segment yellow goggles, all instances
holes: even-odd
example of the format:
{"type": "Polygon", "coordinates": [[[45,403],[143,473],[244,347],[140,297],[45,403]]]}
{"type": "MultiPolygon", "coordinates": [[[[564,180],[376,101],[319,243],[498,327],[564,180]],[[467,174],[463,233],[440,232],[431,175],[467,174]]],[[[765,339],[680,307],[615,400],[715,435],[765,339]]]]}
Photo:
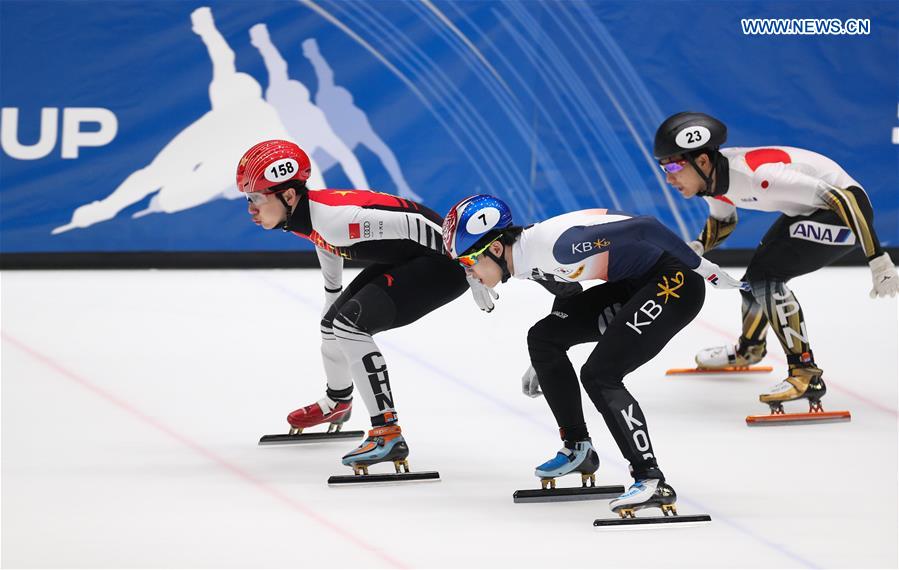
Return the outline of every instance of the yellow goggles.
{"type": "Polygon", "coordinates": [[[472,267],[478,263],[478,257],[484,253],[496,240],[492,240],[482,248],[469,254],[460,256],[456,259],[465,267],[472,267]]]}

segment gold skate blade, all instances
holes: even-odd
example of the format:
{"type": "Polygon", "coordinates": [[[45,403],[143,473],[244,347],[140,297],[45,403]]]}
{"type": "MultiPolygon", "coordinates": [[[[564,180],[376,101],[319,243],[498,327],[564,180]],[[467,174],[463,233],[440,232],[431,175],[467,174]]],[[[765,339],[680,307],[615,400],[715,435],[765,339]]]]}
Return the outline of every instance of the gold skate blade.
{"type": "Polygon", "coordinates": [[[604,529],[629,529],[631,530],[642,529],[664,528],[672,526],[680,528],[692,526],[700,526],[709,524],[711,521],[711,517],[705,513],[700,515],[676,515],[653,517],[646,517],[624,518],[619,517],[595,520],[592,526],[604,529]]]}
{"type": "Polygon", "coordinates": [[[747,416],[745,421],[748,426],[784,425],[846,422],[851,421],[851,415],[849,411],[835,411],[829,412],[822,411],[818,412],[798,413],[775,413],[763,415],[747,416]]]}
{"type": "Polygon", "coordinates": [[[624,493],[625,489],[620,484],[610,486],[582,487],[572,487],[548,489],[540,489],[518,490],[513,493],[513,503],[553,502],[574,501],[605,499],[615,498],[624,493]]]}
{"type": "Polygon", "coordinates": [[[714,374],[722,374],[769,373],[773,371],[773,367],[769,366],[747,366],[745,367],[733,367],[711,368],[674,368],[666,370],[666,375],[691,375],[714,374]]]}
{"type": "Polygon", "coordinates": [[[388,484],[410,482],[438,482],[440,479],[439,472],[433,471],[424,471],[420,472],[357,475],[337,475],[329,477],[328,481],[328,485],[335,486],[344,486],[356,484],[388,484]]]}
{"type": "Polygon", "coordinates": [[[265,435],[260,438],[259,445],[273,445],[296,444],[311,443],[363,438],[366,432],[359,430],[356,431],[336,432],[303,433],[301,434],[281,434],[265,435]]]}

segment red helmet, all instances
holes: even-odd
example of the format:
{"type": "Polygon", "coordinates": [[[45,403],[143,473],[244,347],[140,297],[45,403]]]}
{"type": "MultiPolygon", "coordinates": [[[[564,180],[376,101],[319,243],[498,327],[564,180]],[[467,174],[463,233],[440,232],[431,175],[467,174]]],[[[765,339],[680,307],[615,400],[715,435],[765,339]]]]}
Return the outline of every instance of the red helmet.
{"type": "Polygon", "coordinates": [[[272,188],[291,180],[306,181],[311,173],[311,164],[307,155],[299,146],[292,142],[283,140],[269,140],[257,144],[252,147],[244,154],[239,163],[236,176],[238,191],[249,193],[259,192],[266,193],[272,193],[272,188]]]}

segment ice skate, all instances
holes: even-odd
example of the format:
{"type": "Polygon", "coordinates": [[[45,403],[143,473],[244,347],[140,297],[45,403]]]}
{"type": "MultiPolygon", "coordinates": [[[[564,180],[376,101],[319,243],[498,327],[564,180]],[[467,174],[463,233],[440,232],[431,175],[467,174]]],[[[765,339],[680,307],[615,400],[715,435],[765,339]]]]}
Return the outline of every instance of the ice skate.
{"type": "Polygon", "coordinates": [[[575,442],[572,450],[566,446],[562,448],[553,459],[545,462],[535,469],[535,476],[541,479],[541,488],[546,489],[553,489],[557,486],[554,478],[577,472],[581,474],[582,487],[595,486],[595,473],[599,466],[599,458],[592,446],[591,439],[575,442]]]}
{"type": "Polygon", "coordinates": [[[748,416],[745,421],[750,425],[763,425],[818,422],[851,421],[851,414],[847,411],[825,412],[820,399],[826,394],[826,386],[822,377],[822,370],[813,366],[799,366],[790,368],[790,374],[784,381],[773,387],[767,392],[759,396],[760,401],[769,405],[771,413],[767,416],[748,416]],[[810,410],[806,413],[785,413],[782,403],[807,398],[810,410]]]}
{"type": "Polygon", "coordinates": [[[696,368],[678,369],[669,369],[665,375],[684,374],[745,373],[749,372],[756,373],[772,372],[773,368],[769,366],[753,366],[763,359],[767,352],[765,340],[755,344],[748,344],[741,339],[740,344],[714,347],[701,350],[695,355],[696,368]]]}
{"type": "Polygon", "coordinates": [[[638,481],[631,485],[628,491],[610,502],[610,509],[622,518],[634,518],[636,511],[646,508],[655,507],[660,508],[665,516],[678,515],[675,506],[677,495],[673,488],[659,479],[647,479],[638,481]]]}
{"type": "Polygon", "coordinates": [[[364,436],[364,432],[360,430],[345,432],[341,431],[343,424],[350,419],[352,408],[352,400],[336,401],[326,396],[317,402],[305,407],[294,411],[289,414],[287,420],[290,426],[288,434],[265,435],[260,440],[259,445],[294,443],[306,443],[318,441],[353,439],[364,436]],[[322,424],[328,424],[327,432],[303,433],[304,429],[322,424]]]}
{"type": "Polygon", "coordinates": [[[294,411],[289,414],[287,420],[291,427],[289,434],[299,434],[306,428],[325,423],[329,424],[327,432],[339,432],[343,424],[351,418],[352,406],[352,400],[338,401],[325,397],[316,403],[294,411]]]}
{"type": "Polygon", "coordinates": [[[677,496],[673,488],[660,479],[646,479],[637,481],[623,494],[610,502],[610,509],[619,515],[619,519],[598,519],[594,521],[594,526],[602,527],[628,525],[647,525],[677,523],[703,523],[711,521],[711,517],[707,515],[692,515],[682,516],[678,515],[675,505],[677,496]],[[663,517],[636,517],[636,512],[647,508],[659,508],[663,512],[663,517]]]}
{"type": "Polygon", "coordinates": [[[342,460],[343,464],[352,467],[357,475],[368,475],[368,466],[383,462],[392,461],[397,473],[401,473],[403,467],[407,473],[409,469],[407,458],[409,454],[409,449],[402,435],[400,425],[393,424],[374,428],[369,431],[367,439],[357,448],[345,455],[342,460]]]}
{"type": "Polygon", "coordinates": [[[346,454],[342,460],[343,464],[352,468],[354,472],[354,476],[334,476],[329,479],[329,484],[334,484],[364,482],[390,482],[414,480],[430,480],[439,479],[439,474],[435,472],[423,472],[411,473],[408,462],[409,448],[402,434],[400,426],[396,424],[391,424],[384,426],[374,427],[360,446],[346,454]],[[393,462],[396,473],[383,475],[379,474],[370,475],[368,469],[372,465],[387,462],[393,462]]]}
{"type": "Polygon", "coordinates": [[[593,447],[590,438],[582,441],[568,443],[558,452],[554,458],[542,464],[535,469],[535,476],[541,479],[541,490],[519,490],[513,493],[513,502],[537,502],[610,498],[624,491],[622,486],[595,487],[595,473],[599,467],[599,458],[593,447]],[[556,488],[556,478],[573,473],[578,473],[581,477],[581,488],[556,488]]]}
{"type": "Polygon", "coordinates": [[[755,344],[744,343],[741,338],[740,344],[715,347],[702,350],[696,355],[695,360],[697,367],[705,369],[740,368],[746,368],[761,361],[767,353],[765,340],[755,344]]]}

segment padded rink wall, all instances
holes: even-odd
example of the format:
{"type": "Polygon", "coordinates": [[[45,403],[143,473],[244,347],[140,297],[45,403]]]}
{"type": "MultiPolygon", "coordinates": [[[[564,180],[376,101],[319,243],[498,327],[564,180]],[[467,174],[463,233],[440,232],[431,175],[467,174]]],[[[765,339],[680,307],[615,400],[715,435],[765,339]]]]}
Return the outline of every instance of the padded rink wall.
{"type": "MultiPolygon", "coordinates": [[[[899,5],[892,2],[604,2],[378,1],[57,2],[6,0],[0,4],[0,144],[0,259],[3,267],[135,267],[292,266],[315,263],[308,243],[280,232],[265,232],[250,223],[234,185],[233,173],[242,151],[263,138],[292,138],[312,155],[315,173],[310,187],[369,188],[420,200],[441,213],[465,194],[494,192],[512,205],[518,223],[528,223],[570,210],[599,206],[656,216],[685,239],[697,236],[707,213],[701,200],[687,201],[668,188],[650,156],[656,124],[675,111],[698,110],[717,115],[730,126],[729,144],[740,146],[788,145],[808,148],[832,157],[865,186],[875,206],[877,232],[886,247],[899,243],[898,79],[899,5]],[[786,18],[863,22],[859,34],[758,35],[744,33],[741,19],[786,18]]],[[[721,253],[742,264],[776,215],[741,211],[741,222],[721,253]]]]}

